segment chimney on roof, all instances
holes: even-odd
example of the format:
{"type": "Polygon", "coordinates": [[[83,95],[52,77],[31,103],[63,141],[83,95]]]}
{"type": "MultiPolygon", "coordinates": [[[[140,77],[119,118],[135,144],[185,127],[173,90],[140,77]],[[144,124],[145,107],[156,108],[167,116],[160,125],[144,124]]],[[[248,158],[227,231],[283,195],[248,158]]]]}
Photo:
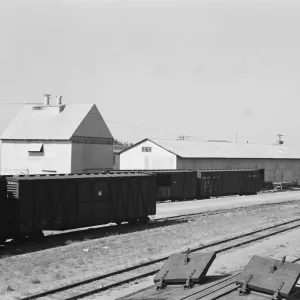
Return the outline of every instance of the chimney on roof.
{"type": "Polygon", "coordinates": [[[51,95],[49,94],[44,94],[44,104],[45,106],[49,106],[50,102],[50,99],[51,95]]]}
{"type": "Polygon", "coordinates": [[[62,96],[57,96],[56,99],[57,105],[62,105],[62,96]]]}
{"type": "Polygon", "coordinates": [[[281,137],[284,135],[280,134],[277,134],[278,138],[279,138],[278,143],[278,145],[280,145],[284,144],[284,141],[281,140],[281,137]]]}

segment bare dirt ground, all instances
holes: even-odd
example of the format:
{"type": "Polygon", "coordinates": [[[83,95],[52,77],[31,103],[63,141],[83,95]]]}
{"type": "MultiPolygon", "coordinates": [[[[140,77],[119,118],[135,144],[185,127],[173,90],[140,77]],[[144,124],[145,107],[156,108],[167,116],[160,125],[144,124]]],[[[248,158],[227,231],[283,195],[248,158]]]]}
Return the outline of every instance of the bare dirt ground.
{"type": "Polygon", "coordinates": [[[116,234],[91,241],[87,241],[72,243],[71,241],[65,246],[7,258],[0,259],[0,299],[16,299],[53,288],[78,281],[150,260],[185,250],[189,247],[196,247],[204,244],[251,231],[260,228],[298,218],[300,214],[300,203],[288,205],[265,207],[253,209],[249,208],[233,213],[228,213],[203,217],[187,217],[181,222],[168,226],[155,228],[140,232],[133,232],[121,235],[116,234]]]}
{"type": "MultiPolygon", "coordinates": [[[[300,257],[300,229],[295,229],[295,230],[272,237],[266,240],[249,245],[246,246],[237,250],[231,250],[223,254],[218,255],[206,275],[217,275],[233,273],[242,270],[249,261],[253,255],[258,255],[266,257],[270,257],[276,259],[281,259],[285,254],[287,261],[291,261],[300,257]]],[[[114,300],[118,298],[147,287],[153,285],[154,276],[151,276],[133,284],[125,285],[112,291],[109,291],[100,295],[96,295],[86,298],[86,300],[114,300]]]]}
{"type": "Polygon", "coordinates": [[[155,218],[160,218],[181,215],[193,212],[197,213],[210,210],[222,209],[226,209],[236,207],[257,205],[259,204],[268,203],[283,202],[293,200],[300,200],[300,191],[297,190],[293,191],[288,190],[288,191],[275,192],[261,193],[257,195],[247,196],[237,196],[221,197],[209,199],[189,201],[176,202],[170,203],[159,203],[157,206],[157,213],[155,218]]]}

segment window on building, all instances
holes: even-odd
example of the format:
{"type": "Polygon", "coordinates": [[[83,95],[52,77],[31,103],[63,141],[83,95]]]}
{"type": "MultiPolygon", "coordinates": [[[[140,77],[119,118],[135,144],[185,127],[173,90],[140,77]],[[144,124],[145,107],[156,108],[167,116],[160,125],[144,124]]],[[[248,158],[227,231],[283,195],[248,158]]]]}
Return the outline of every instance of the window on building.
{"type": "Polygon", "coordinates": [[[142,152],[152,152],[152,148],[150,147],[142,147],[142,152]]]}
{"type": "Polygon", "coordinates": [[[44,147],[42,143],[40,144],[29,144],[28,147],[28,152],[29,156],[44,156],[44,147]]]}

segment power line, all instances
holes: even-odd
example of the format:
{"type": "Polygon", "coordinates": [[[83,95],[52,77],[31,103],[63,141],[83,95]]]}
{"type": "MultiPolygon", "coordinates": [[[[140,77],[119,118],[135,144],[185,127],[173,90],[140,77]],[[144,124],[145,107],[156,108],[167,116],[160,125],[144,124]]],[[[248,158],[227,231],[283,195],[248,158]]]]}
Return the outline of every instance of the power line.
{"type": "MultiPolygon", "coordinates": [[[[119,123],[120,125],[124,125],[129,127],[136,128],[140,131],[143,130],[148,130],[157,131],[161,133],[174,136],[173,140],[179,139],[183,140],[187,140],[190,138],[192,138],[199,141],[207,141],[203,139],[203,138],[191,135],[182,135],[182,133],[178,133],[166,131],[162,131],[161,129],[147,126],[141,125],[133,125],[126,122],[122,121],[111,120],[107,119],[108,120],[104,120],[108,123],[119,123]]],[[[151,136],[151,138],[156,139],[160,139],[162,138],[154,137],[156,136],[151,136]]],[[[150,136],[147,137],[150,138],[150,136]]]]}
{"type": "Polygon", "coordinates": [[[20,104],[24,105],[29,104],[34,104],[32,105],[36,104],[40,105],[43,103],[39,102],[30,102],[32,103],[26,102],[10,102],[0,101],[0,104],[10,105],[11,104],[20,104]]]}

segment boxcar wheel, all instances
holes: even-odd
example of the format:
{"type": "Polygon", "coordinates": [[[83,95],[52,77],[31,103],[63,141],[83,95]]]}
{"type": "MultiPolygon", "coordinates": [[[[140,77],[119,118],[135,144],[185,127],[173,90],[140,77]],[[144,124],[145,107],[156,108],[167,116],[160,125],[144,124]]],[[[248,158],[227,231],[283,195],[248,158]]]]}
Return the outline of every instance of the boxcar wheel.
{"type": "Polygon", "coordinates": [[[44,235],[42,231],[38,231],[40,232],[35,232],[28,235],[28,240],[34,242],[42,242],[44,238],[44,235]]]}
{"type": "Polygon", "coordinates": [[[121,226],[122,222],[123,221],[119,221],[115,222],[117,226],[121,226]]]}
{"type": "Polygon", "coordinates": [[[17,243],[20,244],[22,244],[26,242],[26,236],[21,234],[20,235],[16,235],[13,240],[17,243]]]}
{"type": "Polygon", "coordinates": [[[145,218],[140,218],[139,221],[139,223],[145,225],[146,223],[147,225],[150,219],[149,217],[143,217],[145,218]]]}
{"type": "Polygon", "coordinates": [[[131,225],[136,225],[138,223],[136,219],[132,220],[129,220],[128,224],[131,225]]]}

